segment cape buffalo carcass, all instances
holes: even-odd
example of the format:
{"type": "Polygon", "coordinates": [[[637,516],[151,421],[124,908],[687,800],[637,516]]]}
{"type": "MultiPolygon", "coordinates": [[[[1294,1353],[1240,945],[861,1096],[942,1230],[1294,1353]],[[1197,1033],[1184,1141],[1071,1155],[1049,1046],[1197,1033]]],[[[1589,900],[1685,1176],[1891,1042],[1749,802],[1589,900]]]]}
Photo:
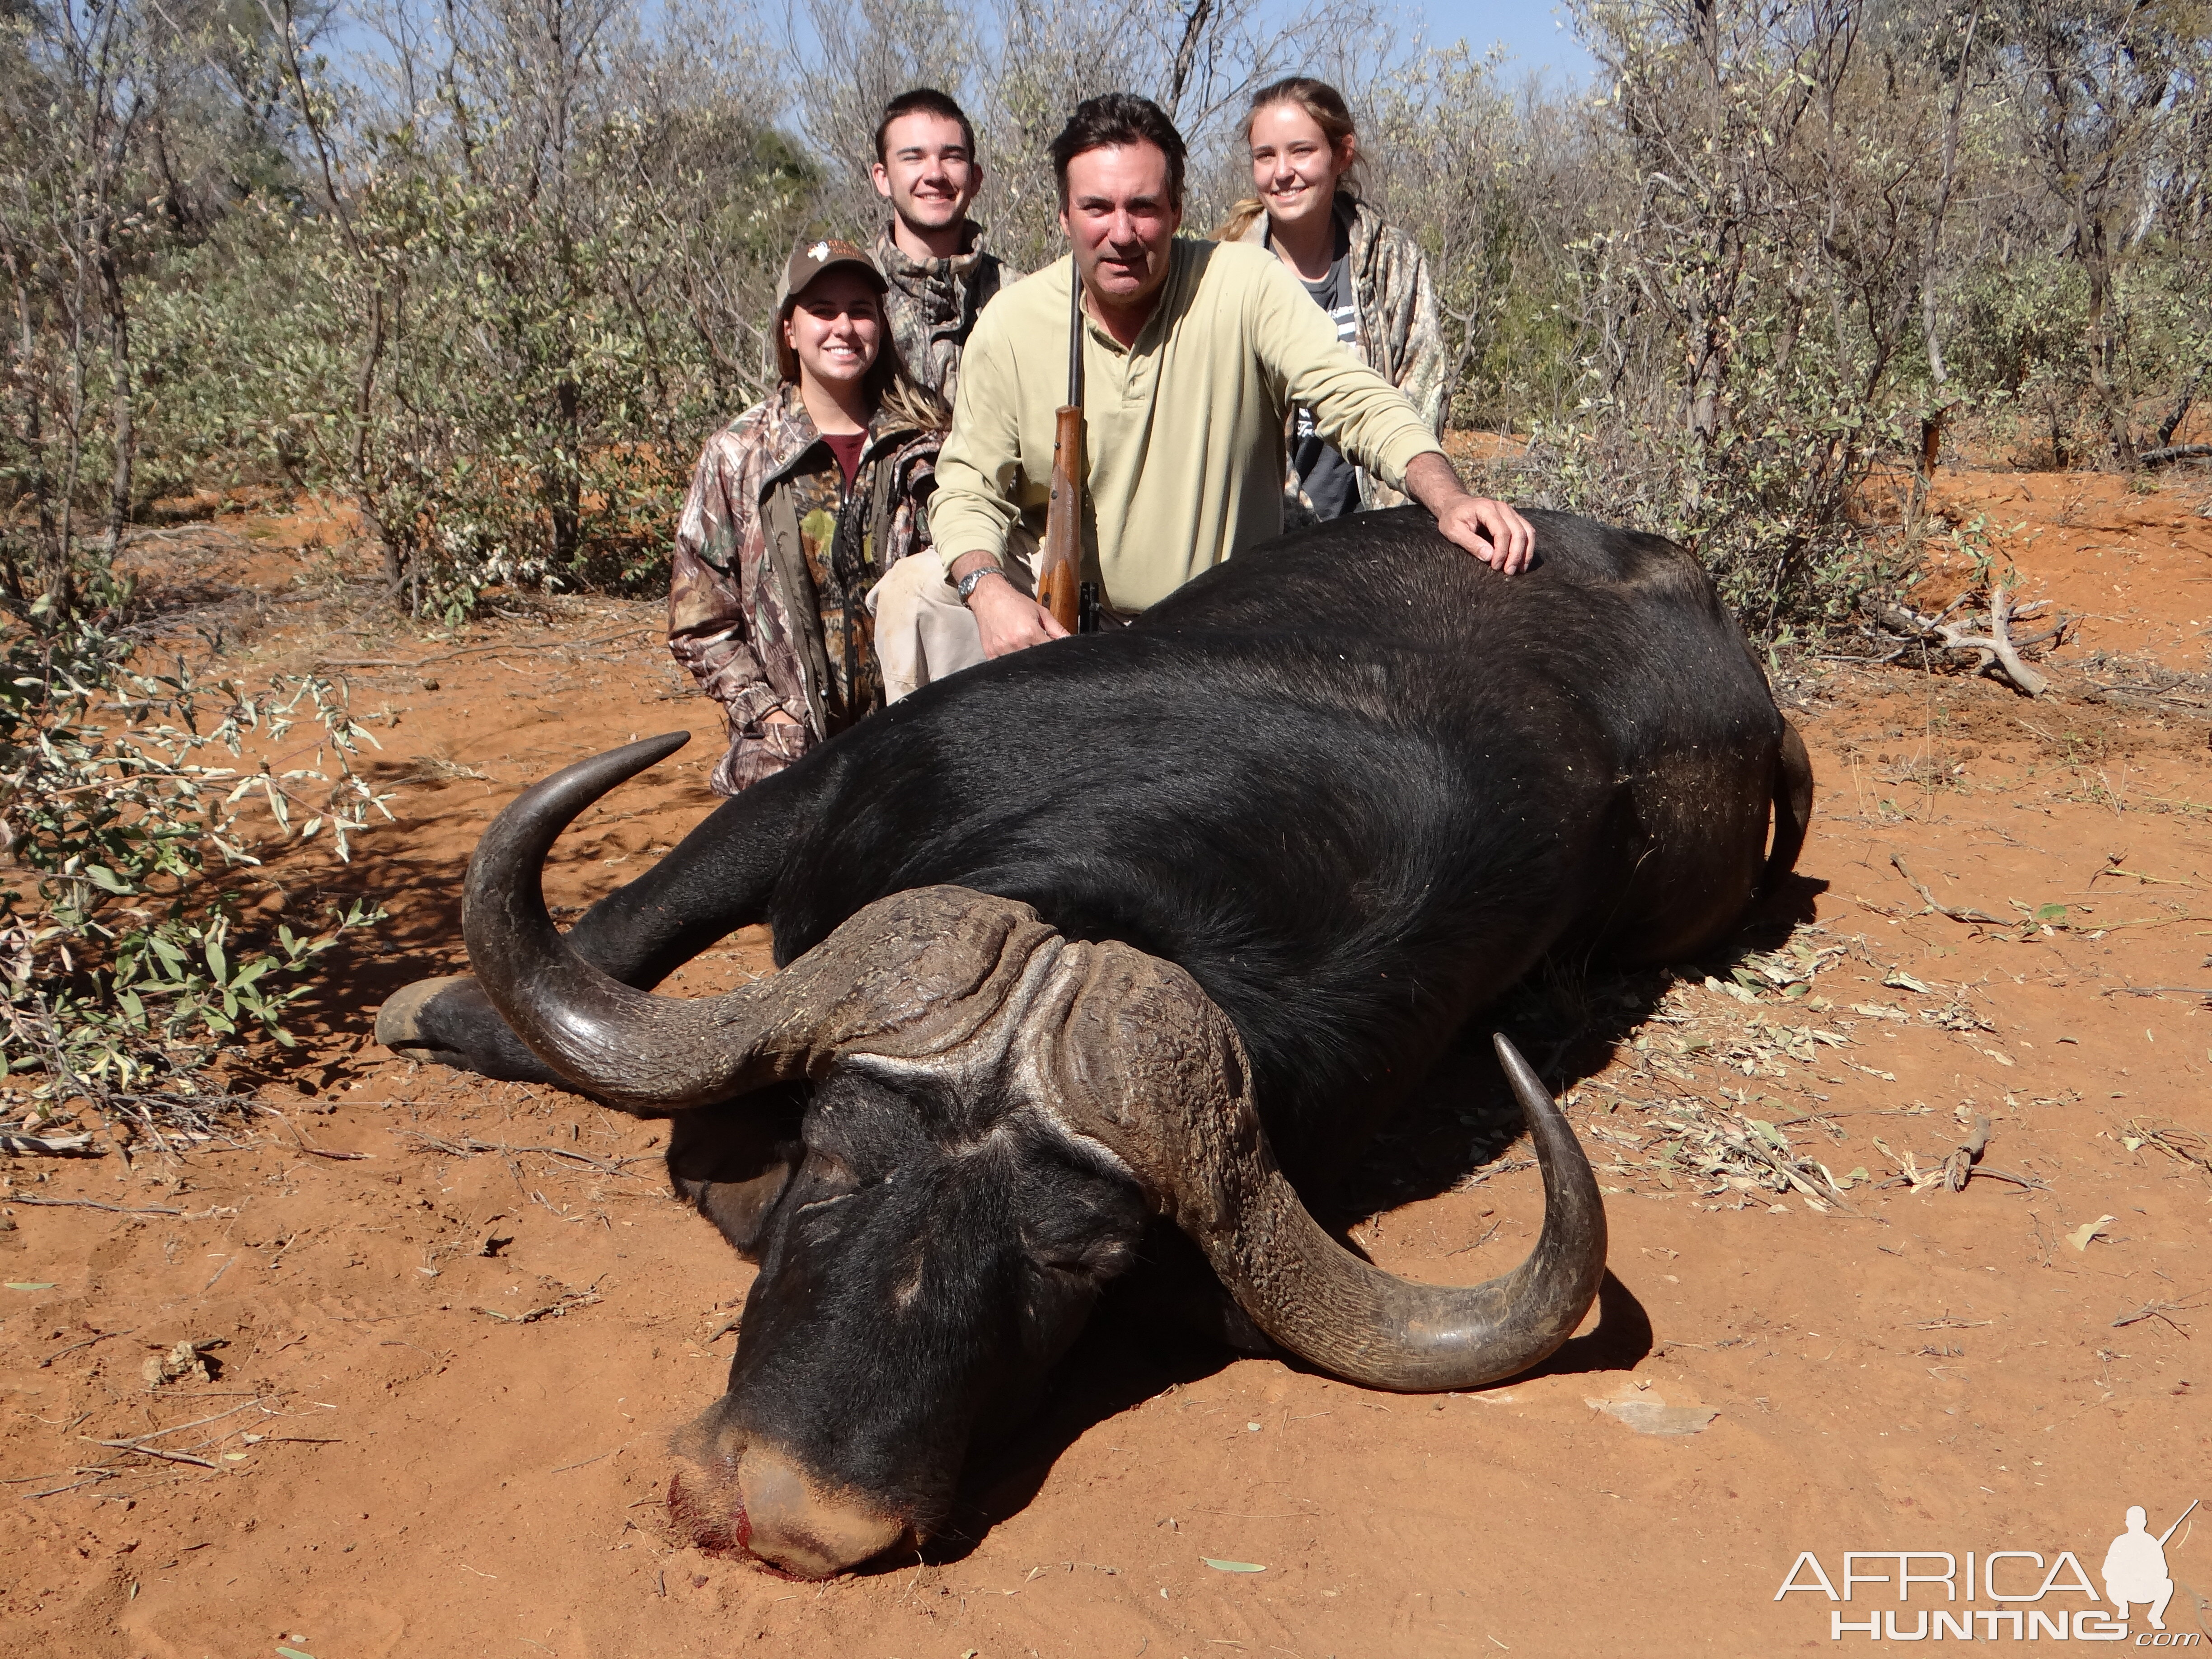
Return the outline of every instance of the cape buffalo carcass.
{"type": "Polygon", "coordinates": [[[1604,1267],[1604,1214],[1587,1162],[1547,1093],[1500,1040],[1543,1167],[1547,1212],[1537,1249],[1516,1272],[1472,1290],[1416,1286],[1368,1266],[1314,1223],[1303,1203],[1429,1070],[1463,1023],[1549,951],[1674,961],[1717,939],[1797,854],[1810,805],[1810,769],[1736,626],[1692,560],[1662,539],[1540,513],[1535,568],[1506,579],[1448,544],[1413,510],[1339,520],[1218,567],[1120,631],[1036,647],[930,686],[720,806],[655,867],[558,934],[543,908],[538,872],[562,826],[684,738],[643,741],[571,767],[520,796],[484,836],[470,873],[464,924],[476,977],[410,986],[383,1010],[378,1035],[394,1049],[499,1076],[561,1081],[638,1115],[670,1117],[675,1187],[757,1264],[726,1394],[687,1432],[673,1502],[696,1536],[805,1576],[832,1574],[943,1526],[971,1438],[1020,1418],[1110,1279],[1188,1237],[1259,1334],[1317,1369],[1378,1389],[1466,1388],[1526,1370],[1566,1339],[1591,1304],[1604,1267]],[[781,972],[719,998],[659,998],[647,988],[733,928],[769,922],[781,972]]]}

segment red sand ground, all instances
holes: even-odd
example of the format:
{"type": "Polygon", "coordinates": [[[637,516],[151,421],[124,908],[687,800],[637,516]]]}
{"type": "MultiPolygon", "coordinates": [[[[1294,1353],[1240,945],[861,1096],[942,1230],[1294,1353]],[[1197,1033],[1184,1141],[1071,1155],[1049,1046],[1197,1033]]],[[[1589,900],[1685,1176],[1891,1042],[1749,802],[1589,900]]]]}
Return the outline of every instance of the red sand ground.
{"type": "MultiPolygon", "coordinates": [[[[305,1025],[307,1056],[262,1088],[273,1128],[180,1159],[8,1160],[0,1233],[0,1646],[52,1656],[568,1656],[763,1652],[894,1659],[1015,1656],[1767,1654],[1831,1648],[1831,1618],[1965,1607],[1861,1583],[1850,1604],[1776,1590],[1805,1550],[1840,1589],[1847,1550],[2010,1551],[1998,1589],[2026,1595],[2071,1550],[2092,1583],[2130,1503],[2163,1530],[2209,1477],[2212,1173],[2142,1134],[2204,1157],[2212,1025],[2212,781],[2203,686],[2154,682],[2154,666],[2198,676],[2212,623],[2212,523],[2201,477],[2142,494],[2101,477],[1983,474],[1946,485],[1952,516],[1988,514],[2030,597],[2089,614],[2056,664],[2059,694],[2033,704],[1991,684],[1828,665],[1798,696],[1820,780],[1797,939],[1827,956],[1807,1000],[1745,1003],[1690,982],[1576,1085],[1571,1109],[1605,1167],[1613,1239],[1603,1315],[1539,1375],[1468,1395],[1399,1398],[1121,1330],[1086,1338],[1046,1417],[974,1474],[963,1539],[868,1575],[799,1585],[682,1547],[665,1530],[666,1435],[718,1392],[750,1271],[665,1194],[654,1152],[664,1133],[557,1093],[412,1067],[368,1042],[373,1008],[401,982],[458,966],[458,872],[490,814],[533,775],[635,735],[689,726],[702,741],[609,801],[562,842],[549,883],[556,903],[583,904],[637,872],[702,814],[718,721],[668,666],[647,605],[564,602],[552,623],[496,620],[434,641],[392,627],[336,582],[328,520],[237,520],[167,538],[163,579],[202,583],[255,662],[369,661],[349,672],[400,821],[365,838],[351,870],[299,860],[271,870],[301,915],[325,892],[378,895],[393,919],[344,959],[305,1025]],[[1863,1168],[1848,1212],[1654,1170],[1655,1097],[1723,1091],[1839,1172],[1863,1168]],[[1985,1175],[1958,1194],[1872,1182],[1942,1160],[1978,1113],[1992,1121],[1985,1175]],[[1826,1029],[1813,1060],[1685,1036],[1750,1019],[1826,1029]],[[1593,1407],[1621,1400],[1711,1408],[1703,1433],[1652,1437],[1593,1407]],[[217,1340],[218,1376],[149,1389],[143,1362],[181,1339],[217,1340]],[[1977,926],[1931,912],[1890,861],[1895,852],[1946,906],[2010,917],[2064,904],[2055,926],[1977,926]],[[99,1443],[152,1434],[179,1462],[99,1443]]],[[[1467,1281],[1504,1270],[1527,1249],[1540,1198],[1532,1170],[1450,1190],[1462,1161],[1356,1233],[1385,1266],[1421,1278],[1467,1281]]],[[[2172,1538],[2170,1632],[2212,1632],[2203,1510],[2172,1538]]],[[[695,992],[766,964],[757,929],[686,971],[695,992]]],[[[2054,1613],[2090,1598],[2058,1587],[2037,1601],[1973,1604],[2054,1613]]]]}

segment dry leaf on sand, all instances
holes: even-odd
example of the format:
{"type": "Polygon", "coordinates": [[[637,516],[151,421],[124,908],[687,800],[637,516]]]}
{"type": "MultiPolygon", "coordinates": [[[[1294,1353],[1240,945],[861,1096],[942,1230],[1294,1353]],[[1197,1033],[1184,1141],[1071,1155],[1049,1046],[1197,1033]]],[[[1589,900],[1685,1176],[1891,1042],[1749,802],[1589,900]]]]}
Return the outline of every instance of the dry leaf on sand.
{"type": "Polygon", "coordinates": [[[2066,1241],[2078,1252],[2085,1253],[2089,1242],[2102,1232],[2106,1226],[2116,1218],[2113,1215],[2106,1214],[2094,1221],[2086,1223],[2065,1234],[2066,1241]]]}

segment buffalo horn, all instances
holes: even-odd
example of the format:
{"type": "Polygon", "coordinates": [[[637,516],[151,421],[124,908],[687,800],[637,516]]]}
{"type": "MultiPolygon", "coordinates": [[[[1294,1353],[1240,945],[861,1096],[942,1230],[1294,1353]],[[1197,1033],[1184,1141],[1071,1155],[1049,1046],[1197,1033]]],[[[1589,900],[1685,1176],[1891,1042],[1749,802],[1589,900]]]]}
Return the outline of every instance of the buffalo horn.
{"type": "Polygon", "coordinates": [[[1412,1391],[1474,1387],[1526,1370],[1562,1344],[1593,1303],[1603,1270],[1607,1237],[1602,1206],[1587,1158],[1549,1095],[1502,1035],[1497,1047],[1528,1122],[1546,1186],[1546,1219],[1534,1252],[1511,1273],[1469,1289],[1426,1286],[1389,1275],[1346,1250],[1316,1224],[1276,1165],[1252,1099],[1249,1067],[1235,1027],[1182,969],[1116,943],[1068,946],[1026,906],[951,886],[913,890],[870,904],[779,974],[716,998],[663,998],[623,985],[580,957],[555,928],[542,901],[542,864],[561,830],[593,801],[682,745],[683,734],[632,744],[566,768],[517,798],[489,828],[470,866],[463,932],[480,983],[512,1029],[545,1062],[580,1087],[623,1108],[657,1115],[713,1103],[782,1080],[820,1074],[841,1047],[940,1062],[979,1036],[987,1050],[1012,1044],[1048,1068],[1055,1115],[1121,1159],[1165,1213],[1195,1240],[1249,1316],[1278,1344],[1321,1369],[1364,1386],[1412,1391]]]}
{"type": "Polygon", "coordinates": [[[1024,906],[984,902],[963,889],[919,889],[871,904],[781,972],[720,997],[665,998],[624,985],[578,956],[551,922],[542,897],[542,866],[560,831],[595,800],[682,746],[687,733],[646,739],[571,765],[524,792],[488,828],[471,863],[464,905],[464,932],[476,976],[502,1017],[538,1057],[579,1087],[620,1108],[655,1115],[721,1101],[781,1081],[817,1074],[840,1046],[860,1041],[882,1054],[936,1054],[957,1045],[1003,1010],[1039,948],[1057,937],[1024,906]]]}
{"type": "Polygon", "coordinates": [[[1495,1044],[1528,1122],[1546,1187],[1545,1223],[1534,1252],[1514,1271],[1473,1288],[1429,1286],[1388,1274],[1339,1244],[1314,1220],[1276,1164],[1253,1103],[1247,1058],[1231,1024],[1180,969],[1158,963],[1129,973],[1079,1021],[1063,1071],[1064,1096],[1082,1116],[1070,1127],[1107,1145],[1152,1188],[1156,1204],[1204,1249],[1218,1275],[1250,1318],[1277,1344],[1319,1369],[1363,1386],[1411,1392],[1474,1387],[1512,1376],[1541,1362],[1571,1335],[1594,1301],[1604,1271],[1607,1233],[1601,1201],[1588,1159],[1550,1095],[1502,1033],[1495,1044]]]}

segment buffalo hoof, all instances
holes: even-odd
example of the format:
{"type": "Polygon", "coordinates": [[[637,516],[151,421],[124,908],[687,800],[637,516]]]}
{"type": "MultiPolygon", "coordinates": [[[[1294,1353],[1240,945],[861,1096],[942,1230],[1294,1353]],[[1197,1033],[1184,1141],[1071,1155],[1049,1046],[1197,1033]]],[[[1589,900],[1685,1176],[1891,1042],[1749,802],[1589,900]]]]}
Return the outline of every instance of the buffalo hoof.
{"type": "Polygon", "coordinates": [[[374,1037],[380,1044],[406,1058],[439,1064],[499,1079],[566,1085],[564,1080],[535,1056],[508,1028],[474,977],[464,975],[429,979],[408,985],[386,1001],[378,1014],[374,1037]]]}

